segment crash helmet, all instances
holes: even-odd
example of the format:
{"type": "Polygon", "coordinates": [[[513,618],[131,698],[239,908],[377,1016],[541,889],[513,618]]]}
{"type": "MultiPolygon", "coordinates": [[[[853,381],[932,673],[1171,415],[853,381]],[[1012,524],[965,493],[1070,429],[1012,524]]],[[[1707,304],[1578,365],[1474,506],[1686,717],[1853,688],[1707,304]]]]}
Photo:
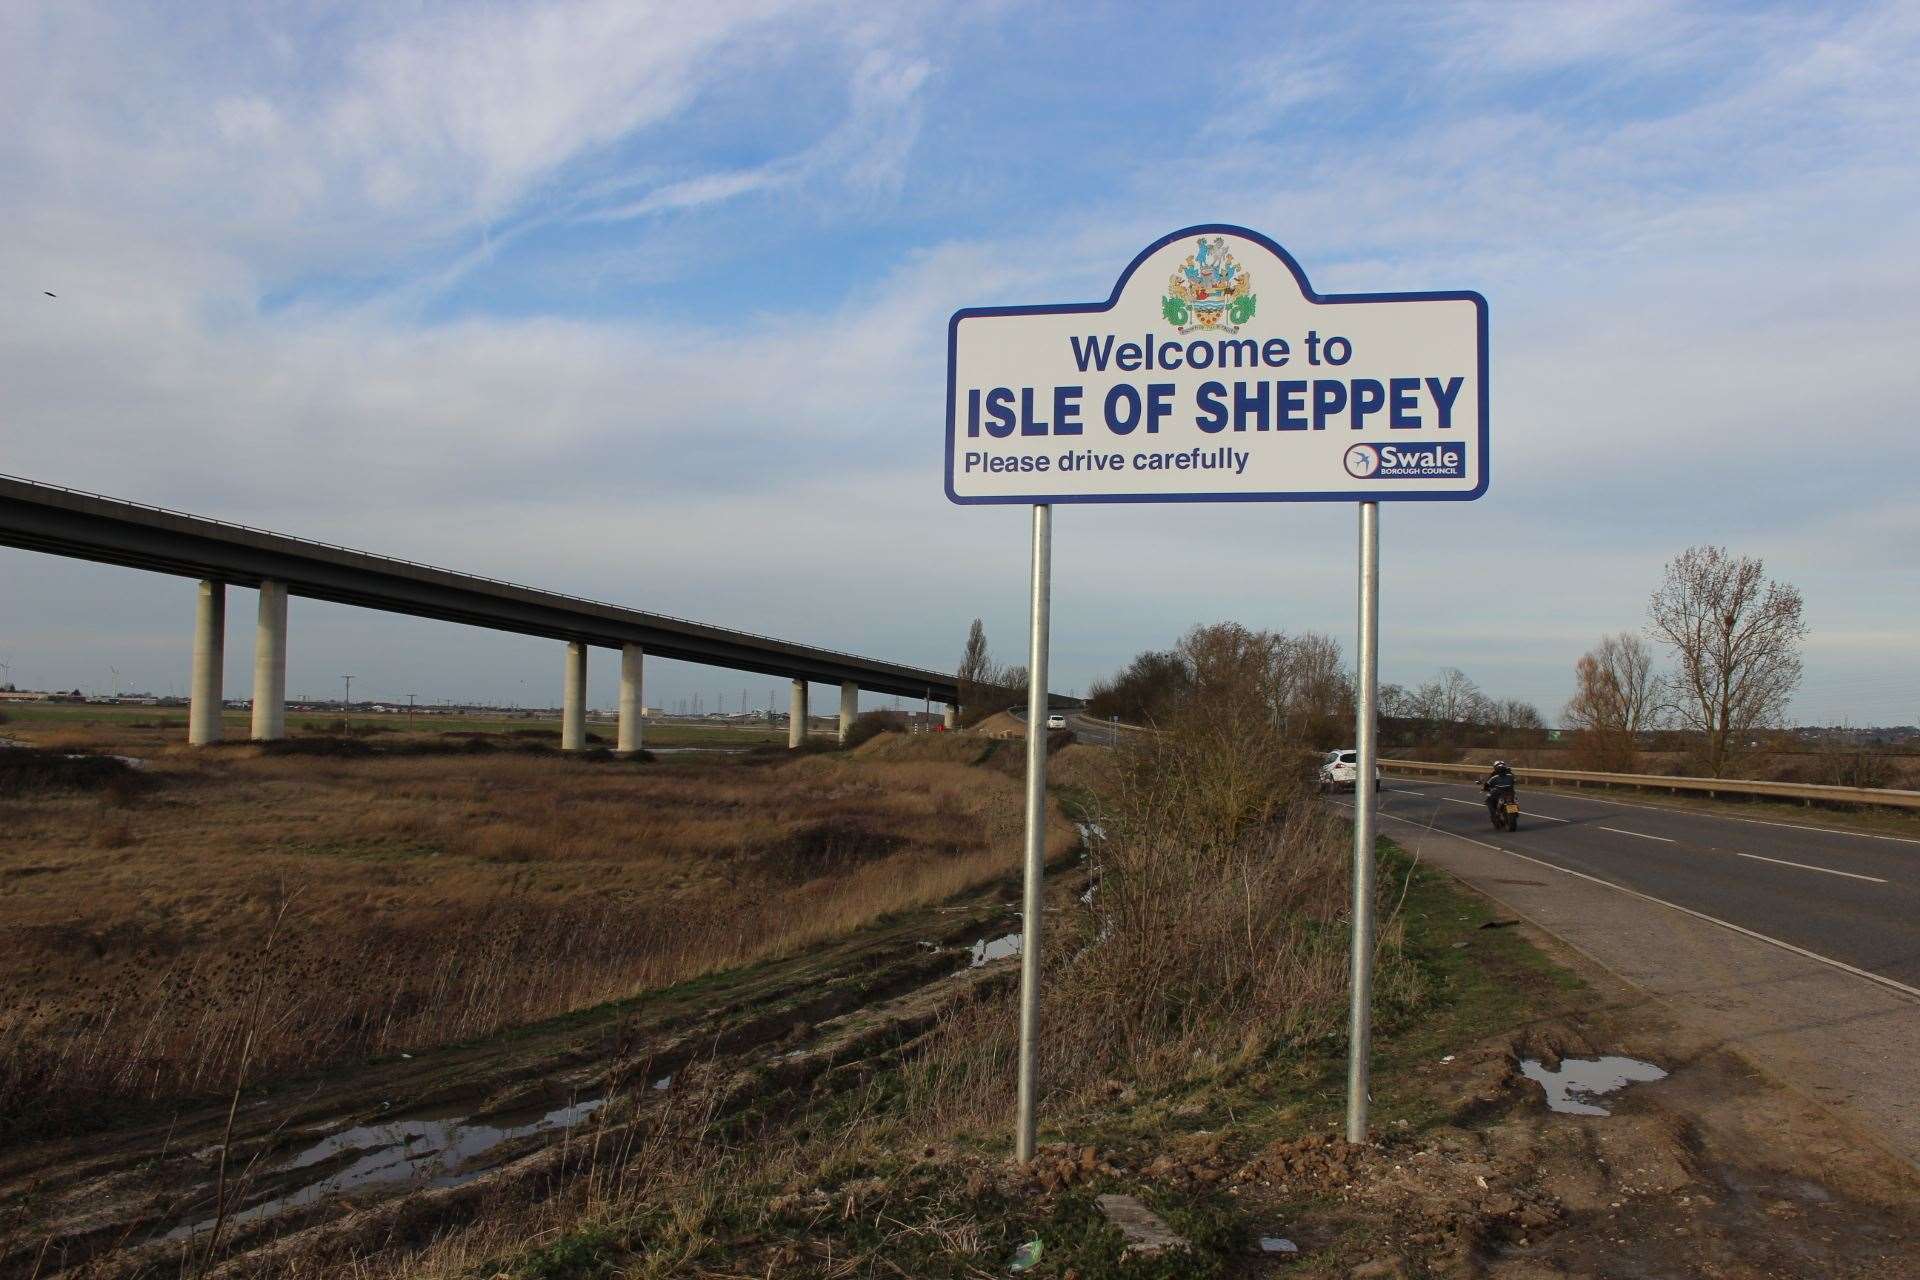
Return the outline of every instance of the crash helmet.
{"type": "Polygon", "coordinates": [[[1492,766],[1495,772],[1499,773],[1510,772],[1510,767],[1505,760],[1496,760],[1492,766]]]}

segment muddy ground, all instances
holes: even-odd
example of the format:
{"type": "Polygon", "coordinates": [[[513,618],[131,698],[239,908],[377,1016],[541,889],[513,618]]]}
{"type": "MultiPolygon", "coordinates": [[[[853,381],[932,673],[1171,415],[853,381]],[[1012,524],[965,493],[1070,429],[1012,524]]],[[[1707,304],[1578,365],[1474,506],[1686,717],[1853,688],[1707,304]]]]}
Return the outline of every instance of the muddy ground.
{"type": "MultiPolygon", "coordinates": [[[[1376,1142],[1352,1148],[1339,1139],[1342,1046],[1326,1042],[1196,1075],[1182,1087],[1143,1095],[1116,1080],[1105,1103],[1054,1118],[1040,1160],[1016,1169],[999,1134],[955,1135],[814,1171],[778,1164],[728,1190],[728,1209],[676,1234],[649,1209],[607,1199],[534,1247],[496,1244],[442,1274],[522,1277],[1003,1276],[1021,1244],[1042,1242],[1036,1275],[1059,1277],[1313,1276],[1688,1277],[1909,1277],[1920,1254],[1920,1183],[1847,1123],[1668,1021],[1657,1006],[1436,875],[1418,872],[1402,910],[1409,945],[1442,995],[1416,1022],[1382,1028],[1376,1072],[1376,1142]],[[1654,1064],[1665,1076],[1570,1100],[1607,1115],[1555,1113],[1536,1075],[1603,1054],[1654,1064]],[[1101,1193],[1135,1194],[1186,1243],[1160,1253],[1130,1253],[1093,1201],[1101,1193]]],[[[871,928],[841,943],[464,1047],[382,1062],[350,1076],[288,1082],[246,1101],[226,1142],[224,1110],[206,1107],[134,1130],[46,1143],[0,1155],[0,1277],[192,1275],[219,1219],[220,1259],[209,1275],[412,1273],[406,1260],[434,1240],[565,1197],[573,1182],[639,1159],[681,1106],[739,1118],[754,1142],[832,1127],[852,1097],[872,1095],[946,1009],[1003,992],[1015,978],[1011,882],[871,928]]],[[[1075,861],[1055,873],[1054,910],[1075,910],[1089,873],[1075,861]]]]}
{"type": "MultiPolygon", "coordinates": [[[[1010,979],[1019,926],[1012,883],[1000,883],[796,957],[710,977],[474,1044],[278,1084],[245,1099],[228,1139],[226,1108],[203,1105],[137,1128],[35,1144],[0,1155],[0,1276],[178,1274],[183,1251],[203,1249],[217,1222],[228,1269],[244,1273],[249,1257],[323,1245],[314,1237],[339,1235],[343,1247],[425,1210],[439,1228],[454,1225],[509,1184],[545,1178],[564,1162],[564,1147],[589,1136],[603,1142],[642,1112],[665,1108],[698,1081],[702,1106],[762,1111],[838,1070],[852,1076],[928,1026],[943,1008],[1010,979]]],[[[1085,887],[1085,873],[1067,865],[1058,873],[1055,893],[1067,902],[1085,887]]]]}

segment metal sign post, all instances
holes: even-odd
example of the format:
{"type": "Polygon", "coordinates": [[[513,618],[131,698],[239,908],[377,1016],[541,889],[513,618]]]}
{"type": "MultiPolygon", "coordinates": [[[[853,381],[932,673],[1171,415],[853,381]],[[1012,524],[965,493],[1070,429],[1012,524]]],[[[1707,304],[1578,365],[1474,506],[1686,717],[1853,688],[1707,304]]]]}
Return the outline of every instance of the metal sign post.
{"type": "Polygon", "coordinates": [[[1379,551],[1378,502],[1359,504],[1359,543],[1356,749],[1352,906],[1350,1048],[1346,1136],[1350,1143],[1366,1142],[1370,1095],[1371,997],[1375,939],[1375,864],[1374,860],[1377,750],[1379,551]]]}
{"type": "Polygon", "coordinates": [[[945,492],[954,503],[1031,505],[1033,537],[1025,898],[1016,1151],[1023,1162],[1033,1155],[1045,794],[1050,516],[1053,504],[1083,502],[1351,502],[1360,506],[1359,667],[1348,1137],[1366,1140],[1374,930],[1374,772],[1377,767],[1378,504],[1382,501],[1473,502],[1491,481],[1487,302],[1472,290],[1320,295],[1284,247],[1247,227],[1207,223],[1162,236],[1134,257],[1104,301],[962,308],[948,321],[945,492]]]}
{"type": "Polygon", "coordinates": [[[1045,848],[1048,687],[1050,620],[1051,505],[1042,504],[1032,507],[1031,616],[1027,718],[1027,755],[1022,955],[1016,1139],[1016,1158],[1023,1163],[1032,1159],[1036,1135],[1036,1063],[1039,1022],[1039,994],[1045,848]]]}

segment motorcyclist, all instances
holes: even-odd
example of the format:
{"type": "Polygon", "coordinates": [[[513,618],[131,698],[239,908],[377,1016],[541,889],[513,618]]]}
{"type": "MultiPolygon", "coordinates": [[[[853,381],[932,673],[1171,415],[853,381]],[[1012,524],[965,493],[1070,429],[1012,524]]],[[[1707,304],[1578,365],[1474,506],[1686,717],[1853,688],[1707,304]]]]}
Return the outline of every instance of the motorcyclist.
{"type": "Polygon", "coordinates": [[[1491,775],[1482,781],[1481,786],[1487,797],[1486,804],[1490,817],[1497,817],[1499,806],[1512,795],[1516,786],[1516,779],[1509,765],[1503,760],[1495,760],[1491,775]]]}

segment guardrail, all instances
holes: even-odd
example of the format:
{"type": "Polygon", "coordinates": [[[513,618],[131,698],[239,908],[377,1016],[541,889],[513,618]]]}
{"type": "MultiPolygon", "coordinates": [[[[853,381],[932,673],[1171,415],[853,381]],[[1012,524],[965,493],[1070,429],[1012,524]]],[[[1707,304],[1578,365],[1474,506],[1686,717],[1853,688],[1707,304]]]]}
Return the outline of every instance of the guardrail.
{"type": "MultiPolygon", "coordinates": [[[[1920,810],[1920,791],[1745,780],[1614,773],[1514,766],[1513,771],[1521,781],[1588,783],[1609,786],[1770,798],[1829,803],[1873,805],[1920,810]]],[[[1380,768],[1405,772],[1485,776],[1489,769],[1484,765],[1413,761],[1382,758],[1380,768]]]]}
{"type": "Polygon", "coordinates": [[[1116,730],[1120,732],[1141,734],[1157,732],[1149,727],[1082,714],[1078,716],[1091,725],[1107,730],[1116,730]]]}

